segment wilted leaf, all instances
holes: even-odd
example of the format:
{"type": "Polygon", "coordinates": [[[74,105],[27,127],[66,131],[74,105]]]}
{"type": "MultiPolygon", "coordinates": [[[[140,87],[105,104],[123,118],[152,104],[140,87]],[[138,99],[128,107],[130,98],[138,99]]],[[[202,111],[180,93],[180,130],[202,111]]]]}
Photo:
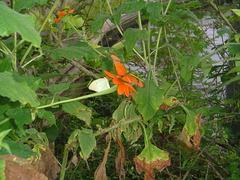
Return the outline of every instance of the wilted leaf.
{"type": "Polygon", "coordinates": [[[7,97],[11,99],[11,101],[19,101],[24,105],[29,104],[33,107],[35,107],[39,105],[39,101],[37,100],[37,96],[33,90],[31,89],[27,83],[28,82],[16,80],[15,76],[17,76],[17,75],[10,72],[3,72],[1,73],[0,74],[0,82],[1,86],[0,87],[0,96],[2,96],[7,97]]]}
{"type": "Polygon", "coordinates": [[[62,108],[64,112],[68,113],[75,116],[79,119],[84,121],[87,125],[90,125],[91,123],[92,112],[91,109],[79,102],[71,102],[69,103],[63,104],[62,108]]]}
{"type": "Polygon", "coordinates": [[[186,122],[181,133],[179,138],[187,147],[192,149],[199,150],[200,148],[201,134],[200,130],[201,126],[201,115],[199,114],[197,114],[192,111],[189,110],[185,112],[187,113],[186,120],[186,122]]]}
{"type": "MultiPolygon", "coordinates": [[[[122,101],[122,102],[119,106],[114,112],[112,118],[113,116],[113,123],[119,123],[119,121],[121,121],[133,119],[137,118],[141,119],[139,115],[136,114],[136,106],[132,103],[126,100],[127,101],[122,101]]],[[[133,122],[128,125],[124,125],[119,128],[123,134],[127,141],[131,142],[132,143],[136,142],[138,140],[142,133],[141,127],[140,127],[138,122],[133,122]]]]}
{"type": "Polygon", "coordinates": [[[134,97],[134,99],[136,102],[138,111],[142,114],[143,117],[146,121],[152,118],[158,110],[161,104],[163,103],[163,99],[164,91],[155,85],[154,82],[150,81],[146,81],[145,84],[144,88],[139,89],[134,97]]]}
{"type": "Polygon", "coordinates": [[[99,165],[94,174],[94,179],[97,180],[108,180],[108,178],[106,172],[106,164],[108,157],[109,152],[111,143],[111,140],[109,140],[107,148],[105,149],[104,156],[102,161],[99,165]]]}
{"type": "Polygon", "coordinates": [[[143,172],[145,173],[144,178],[144,180],[153,180],[154,178],[154,169],[161,171],[165,168],[171,164],[169,154],[168,152],[162,150],[150,143],[151,144],[148,144],[138,156],[134,158],[134,160],[137,172],[139,173],[143,172]]]}
{"type": "Polygon", "coordinates": [[[160,109],[163,110],[167,110],[171,109],[171,108],[179,103],[179,102],[176,97],[168,97],[163,99],[163,103],[160,105],[160,109]]]}
{"type": "Polygon", "coordinates": [[[125,180],[125,171],[124,167],[125,159],[125,149],[123,144],[121,140],[120,141],[120,136],[119,138],[117,134],[116,143],[118,144],[119,148],[119,150],[117,156],[115,160],[116,173],[118,174],[119,180],[125,180]]]}
{"type": "Polygon", "coordinates": [[[132,52],[133,48],[134,48],[137,41],[140,40],[146,40],[148,37],[148,32],[146,30],[142,30],[130,28],[128,28],[124,33],[123,38],[124,36],[124,44],[125,48],[128,53],[132,52]]]}
{"type": "Polygon", "coordinates": [[[81,129],[78,135],[78,139],[80,146],[81,150],[81,154],[84,160],[87,160],[95,147],[96,147],[96,141],[95,136],[92,130],[87,129],[83,129],[82,131],[81,129]]]}
{"type": "Polygon", "coordinates": [[[40,47],[41,41],[40,33],[36,31],[34,21],[32,17],[28,15],[24,15],[17,12],[13,10],[8,7],[2,2],[0,2],[0,36],[7,36],[15,32],[19,33],[22,37],[22,39],[32,43],[34,46],[39,47],[40,47]]]}

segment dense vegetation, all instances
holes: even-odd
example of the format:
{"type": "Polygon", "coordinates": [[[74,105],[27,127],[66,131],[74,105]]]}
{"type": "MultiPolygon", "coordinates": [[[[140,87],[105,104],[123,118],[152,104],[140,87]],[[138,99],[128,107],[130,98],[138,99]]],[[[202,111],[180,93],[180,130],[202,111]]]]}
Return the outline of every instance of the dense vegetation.
{"type": "Polygon", "coordinates": [[[239,108],[240,36],[239,31],[240,23],[240,3],[235,1],[191,0],[180,1],[168,0],[145,1],[141,0],[6,0],[0,2],[0,180],[15,180],[26,179],[33,180],[58,179],[62,180],[89,179],[103,180],[110,179],[219,179],[240,180],[240,135],[239,108]]]}

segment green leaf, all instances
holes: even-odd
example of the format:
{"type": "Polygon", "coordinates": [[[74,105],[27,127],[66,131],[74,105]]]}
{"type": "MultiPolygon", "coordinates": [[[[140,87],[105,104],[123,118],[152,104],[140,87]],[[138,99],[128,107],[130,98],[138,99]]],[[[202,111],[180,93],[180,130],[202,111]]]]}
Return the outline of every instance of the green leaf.
{"type": "Polygon", "coordinates": [[[160,106],[163,102],[163,96],[165,91],[156,86],[151,80],[149,80],[145,82],[145,84],[144,88],[139,88],[135,96],[134,97],[135,103],[136,101],[138,111],[142,114],[143,117],[146,121],[151,119],[155,114],[158,110],[160,106]]]}
{"type": "Polygon", "coordinates": [[[185,56],[180,59],[180,74],[182,78],[185,82],[189,82],[192,78],[192,75],[194,70],[198,65],[200,62],[197,57],[191,56],[185,56]]]}
{"type": "Polygon", "coordinates": [[[39,47],[40,47],[41,41],[40,33],[36,31],[34,21],[32,17],[28,15],[23,15],[13,10],[8,7],[2,2],[0,2],[0,36],[7,36],[15,32],[19,33],[22,37],[22,39],[32,43],[34,46],[39,47]]]}
{"type": "Polygon", "coordinates": [[[6,179],[5,174],[5,160],[0,159],[0,180],[5,180],[6,179]]]}
{"type": "Polygon", "coordinates": [[[54,49],[56,50],[51,51],[51,56],[52,58],[57,60],[63,58],[65,58],[69,60],[73,60],[74,59],[79,60],[83,58],[85,58],[87,60],[91,60],[97,58],[97,54],[96,53],[91,46],[90,46],[86,43],[79,43],[79,45],[77,46],[71,46],[60,48],[54,49]]]}
{"type": "Polygon", "coordinates": [[[9,71],[11,71],[12,67],[11,64],[12,66],[11,61],[12,60],[8,57],[4,57],[6,58],[0,59],[0,72],[9,71]]]}
{"type": "Polygon", "coordinates": [[[108,15],[104,14],[100,13],[102,14],[97,15],[95,19],[91,22],[91,30],[94,32],[101,31],[102,28],[104,23],[108,17],[108,15]]]}
{"type": "Polygon", "coordinates": [[[63,111],[77,117],[78,119],[82,120],[88,125],[92,124],[91,123],[92,112],[91,109],[79,102],[70,102],[72,103],[67,103],[62,105],[62,107],[63,111]]]}
{"type": "MultiPolygon", "coordinates": [[[[22,158],[25,158],[26,159],[36,155],[36,153],[32,151],[32,150],[28,145],[12,141],[13,140],[5,140],[4,143],[5,143],[9,146],[11,153],[12,154],[22,158]]],[[[9,152],[5,149],[0,149],[0,155],[10,154],[10,152],[9,152]]]]}
{"type": "Polygon", "coordinates": [[[22,103],[24,105],[29,104],[33,107],[35,107],[39,105],[39,100],[38,102],[37,96],[33,90],[28,86],[27,82],[23,81],[16,80],[17,74],[14,74],[10,72],[4,72],[0,73],[0,82],[1,86],[0,87],[0,96],[7,97],[12,101],[18,101],[22,103]]]}
{"type": "Polygon", "coordinates": [[[240,16],[240,9],[232,9],[233,12],[238,16],[240,16]]]}
{"type": "Polygon", "coordinates": [[[130,28],[128,28],[124,33],[124,35],[123,36],[125,41],[124,42],[125,48],[128,53],[132,52],[133,48],[134,48],[137,41],[140,40],[144,40],[148,39],[148,32],[146,30],[142,30],[130,28]]]}
{"type": "Polygon", "coordinates": [[[146,3],[142,0],[138,1],[140,0],[128,0],[130,1],[126,1],[115,9],[113,13],[113,17],[115,21],[115,23],[119,24],[120,22],[121,15],[124,14],[131,13],[139,11],[144,8],[146,3]]]}
{"type": "Polygon", "coordinates": [[[163,14],[162,16],[162,4],[158,2],[150,2],[147,4],[147,8],[146,9],[149,15],[149,19],[151,23],[155,23],[155,24],[159,22],[161,19],[162,21],[163,16],[162,18],[163,14]]]}
{"type": "Polygon", "coordinates": [[[64,17],[63,21],[65,22],[64,27],[66,29],[72,29],[73,27],[78,28],[80,28],[84,23],[84,21],[82,17],[78,15],[74,15],[76,16],[68,16],[64,17]]]}
{"type": "Polygon", "coordinates": [[[50,127],[51,126],[56,124],[56,119],[54,115],[51,111],[47,111],[43,109],[39,110],[37,114],[40,119],[42,119],[47,120],[47,121],[50,127]]]}
{"type": "Polygon", "coordinates": [[[3,141],[6,136],[10,133],[11,129],[7,129],[9,130],[5,130],[1,132],[0,133],[0,150],[4,149],[5,150],[10,153],[11,151],[8,144],[3,141]]]}
{"type": "Polygon", "coordinates": [[[81,129],[78,135],[78,139],[80,146],[81,150],[81,154],[84,160],[87,160],[89,157],[91,153],[96,146],[96,141],[95,136],[92,130],[88,129],[83,129],[82,131],[81,129]]]}
{"type": "Polygon", "coordinates": [[[6,112],[7,116],[13,119],[14,119],[15,123],[20,130],[23,130],[24,125],[30,124],[32,122],[32,118],[30,110],[25,108],[13,108],[15,109],[10,109],[6,112]]]}
{"type": "Polygon", "coordinates": [[[36,5],[43,5],[47,4],[48,0],[26,0],[28,1],[24,0],[15,0],[15,10],[20,11],[23,9],[26,9],[34,7],[36,5]]]}
{"type": "Polygon", "coordinates": [[[49,86],[48,87],[49,92],[51,92],[53,94],[60,94],[65,91],[69,89],[70,85],[70,83],[62,83],[58,84],[53,84],[49,86]]]}

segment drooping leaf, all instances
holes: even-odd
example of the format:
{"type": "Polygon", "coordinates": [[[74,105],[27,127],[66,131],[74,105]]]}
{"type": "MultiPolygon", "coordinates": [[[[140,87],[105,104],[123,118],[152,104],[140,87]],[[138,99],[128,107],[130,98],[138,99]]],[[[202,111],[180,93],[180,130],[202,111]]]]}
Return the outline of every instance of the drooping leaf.
{"type": "Polygon", "coordinates": [[[142,114],[143,117],[146,121],[152,118],[158,110],[160,106],[163,102],[163,96],[165,91],[156,86],[151,80],[144,82],[145,85],[144,88],[139,89],[134,97],[135,103],[136,101],[138,111],[142,114]]]}
{"type": "MultiPolygon", "coordinates": [[[[119,121],[126,121],[132,119],[141,119],[139,115],[137,115],[136,110],[136,106],[132,103],[128,101],[123,101],[119,106],[114,112],[112,116],[114,124],[115,123],[119,123],[119,121]]],[[[136,121],[137,122],[133,122],[126,126],[124,125],[119,128],[120,130],[123,134],[127,141],[131,142],[132,143],[136,142],[142,134],[142,131],[140,126],[138,122],[136,121]]]]}
{"type": "Polygon", "coordinates": [[[0,180],[5,180],[6,176],[5,178],[5,160],[0,159],[0,180]]]}
{"type": "Polygon", "coordinates": [[[165,168],[171,164],[169,154],[168,152],[162,150],[150,143],[149,145],[145,146],[145,147],[141,153],[138,156],[134,158],[134,162],[138,173],[144,172],[145,174],[144,179],[147,180],[153,180],[154,178],[154,169],[161,171],[165,168]]]}
{"type": "Polygon", "coordinates": [[[200,130],[201,126],[201,116],[200,114],[196,114],[195,112],[190,110],[185,107],[186,117],[186,121],[182,131],[179,138],[188,148],[193,148],[191,149],[199,150],[200,148],[201,134],[200,130]]]}
{"type": "Polygon", "coordinates": [[[92,124],[91,123],[92,112],[91,109],[79,102],[73,102],[69,103],[63,104],[62,108],[64,112],[65,112],[77,117],[78,119],[82,120],[88,125],[92,124]]]}
{"type": "Polygon", "coordinates": [[[3,2],[0,2],[0,36],[7,36],[15,32],[19,33],[22,37],[22,39],[32,43],[34,46],[39,47],[40,47],[41,41],[40,33],[36,31],[34,21],[32,17],[28,15],[24,15],[17,12],[11,9],[5,5],[4,4],[3,2]]]}
{"type": "Polygon", "coordinates": [[[137,41],[140,40],[146,40],[148,37],[148,32],[146,30],[142,30],[130,28],[128,28],[124,33],[123,38],[124,36],[124,44],[125,48],[128,53],[132,52],[133,48],[134,48],[137,41]]]}
{"type": "Polygon", "coordinates": [[[51,56],[52,58],[57,60],[63,58],[65,58],[69,60],[73,60],[74,59],[79,60],[83,58],[87,60],[92,60],[98,57],[97,56],[96,52],[92,49],[92,47],[85,43],[79,43],[78,45],[65,47],[61,48],[58,48],[52,51],[51,52],[51,56]]]}
{"type": "Polygon", "coordinates": [[[107,148],[105,149],[104,156],[102,161],[99,165],[94,174],[94,179],[97,180],[108,180],[108,178],[106,172],[106,164],[108,157],[108,155],[110,150],[111,140],[109,140],[107,148]]]}
{"type": "Polygon", "coordinates": [[[56,119],[54,115],[51,111],[47,111],[43,109],[39,110],[37,114],[39,118],[46,120],[48,122],[49,126],[55,125],[56,123],[56,119]]]}
{"type": "Polygon", "coordinates": [[[96,147],[96,141],[95,136],[92,130],[87,129],[84,129],[80,130],[80,131],[78,135],[78,139],[81,150],[81,154],[84,160],[87,160],[95,147],[96,147]]]}
{"type": "Polygon", "coordinates": [[[35,107],[39,105],[39,102],[35,93],[23,79],[20,81],[16,80],[16,74],[14,74],[10,72],[3,72],[1,73],[0,74],[0,85],[1,83],[0,90],[0,96],[6,97],[10,99],[12,101],[18,101],[24,105],[29,104],[33,107],[35,107]]]}
{"type": "Polygon", "coordinates": [[[48,87],[49,92],[50,92],[55,95],[56,94],[60,94],[69,89],[70,85],[70,83],[62,83],[58,84],[52,84],[49,86],[48,87]]]}
{"type": "Polygon", "coordinates": [[[23,130],[23,126],[31,123],[32,122],[32,118],[30,110],[26,108],[15,108],[13,109],[9,109],[6,113],[10,118],[14,119],[14,121],[17,126],[20,130],[23,130]]]}
{"type": "Polygon", "coordinates": [[[125,149],[123,144],[120,138],[122,137],[117,137],[120,135],[117,135],[116,140],[117,145],[118,143],[119,150],[117,156],[115,160],[116,173],[118,174],[119,180],[125,180],[125,173],[126,175],[124,167],[126,155],[125,154],[125,149]]]}
{"type": "Polygon", "coordinates": [[[47,4],[48,0],[26,0],[28,1],[24,0],[15,0],[15,10],[20,11],[24,9],[26,9],[34,7],[36,5],[43,5],[47,4]]]}

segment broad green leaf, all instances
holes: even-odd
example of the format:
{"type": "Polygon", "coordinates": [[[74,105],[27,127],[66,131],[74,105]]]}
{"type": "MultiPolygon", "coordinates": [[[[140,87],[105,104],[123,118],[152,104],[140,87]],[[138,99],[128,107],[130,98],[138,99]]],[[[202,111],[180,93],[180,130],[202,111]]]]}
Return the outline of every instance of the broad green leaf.
{"type": "Polygon", "coordinates": [[[15,0],[15,10],[20,11],[23,9],[26,9],[34,7],[36,5],[43,5],[47,4],[48,0],[15,0]]]}
{"type": "Polygon", "coordinates": [[[87,160],[89,157],[91,153],[96,146],[96,141],[95,136],[92,130],[87,129],[84,129],[80,130],[80,131],[78,135],[78,139],[81,150],[81,154],[84,160],[87,160]]]}
{"type": "Polygon", "coordinates": [[[128,53],[132,52],[133,48],[134,48],[137,41],[140,40],[146,40],[148,37],[148,32],[146,30],[142,30],[130,28],[125,31],[123,36],[125,41],[124,42],[125,48],[128,53]]]}
{"type": "Polygon", "coordinates": [[[64,27],[66,29],[71,29],[75,27],[76,28],[80,28],[84,23],[84,21],[82,17],[78,15],[74,15],[76,16],[67,16],[62,20],[65,22],[64,27]]]}
{"type": "Polygon", "coordinates": [[[91,30],[94,32],[101,31],[102,28],[104,23],[108,17],[108,15],[104,14],[100,13],[102,14],[97,15],[95,19],[91,22],[91,30]]]}
{"type": "Polygon", "coordinates": [[[69,89],[70,85],[70,83],[61,83],[59,84],[53,84],[49,86],[48,87],[49,92],[51,92],[53,94],[60,94],[69,89]]]}
{"type": "Polygon", "coordinates": [[[87,60],[91,60],[97,58],[97,55],[96,52],[93,50],[94,49],[87,44],[85,43],[80,43],[76,46],[71,46],[60,48],[54,49],[56,50],[51,51],[51,58],[59,60],[57,59],[65,58],[69,60],[73,60],[74,59],[79,60],[83,58],[87,60]]]}
{"type": "Polygon", "coordinates": [[[131,13],[139,11],[144,8],[146,3],[142,0],[138,1],[140,0],[130,0],[126,1],[115,9],[113,13],[113,17],[115,21],[115,23],[119,24],[120,22],[121,15],[124,14],[131,13]]]}
{"type": "Polygon", "coordinates": [[[235,55],[240,54],[240,43],[230,43],[228,49],[230,53],[235,55]]]}
{"type": "Polygon", "coordinates": [[[34,21],[32,17],[28,15],[24,15],[17,12],[13,10],[8,7],[2,2],[0,2],[0,36],[7,36],[15,32],[19,33],[22,37],[22,39],[32,43],[34,46],[39,47],[40,47],[41,41],[40,33],[36,31],[34,21]]]}
{"type": "Polygon", "coordinates": [[[233,12],[238,16],[240,16],[240,9],[232,9],[233,12]]]}
{"type": "Polygon", "coordinates": [[[16,80],[17,75],[10,72],[4,72],[0,73],[0,85],[1,83],[0,90],[0,96],[6,97],[10,99],[12,101],[18,101],[24,105],[29,104],[33,107],[35,107],[39,105],[39,102],[35,93],[29,86],[26,81],[21,80],[23,81],[16,80]]]}
{"type": "Polygon", "coordinates": [[[43,119],[47,121],[50,127],[51,126],[53,125],[56,124],[56,119],[54,115],[51,111],[47,111],[43,109],[39,110],[37,114],[40,119],[43,119]]]}
{"type": "Polygon", "coordinates": [[[0,57],[0,72],[9,71],[11,71],[12,67],[11,60],[9,57],[6,57],[2,59],[0,57]]]}
{"type": "Polygon", "coordinates": [[[185,56],[181,58],[179,64],[180,62],[180,74],[182,78],[185,82],[189,82],[192,78],[192,75],[194,70],[198,65],[200,62],[197,57],[189,56],[185,56]]]}
{"type": "MultiPolygon", "coordinates": [[[[12,154],[22,158],[29,158],[36,155],[36,153],[32,151],[32,150],[28,145],[12,141],[13,140],[5,140],[4,143],[5,143],[9,146],[11,153],[12,154]]],[[[1,149],[0,151],[0,155],[11,154],[5,149],[1,149]]]]}
{"type": "Polygon", "coordinates": [[[162,4],[158,2],[149,2],[148,4],[147,2],[147,7],[146,9],[149,15],[149,19],[151,23],[155,23],[155,24],[162,20],[163,16],[162,18],[163,14],[162,16],[162,4]]]}
{"type": "Polygon", "coordinates": [[[151,119],[155,114],[158,110],[160,106],[163,102],[163,96],[165,91],[156,86],[151,80],[147,81],[146,80],[144,87],[139,89],[134,97],[135,103],[136,101],[138,111],[142,114],[143,117],[146,121],[151,119]]]}
{"type": "Polygon", "coordinates": [[[25,108],[13,108],[15,109],[10,109],[6,112],[7,116],[13,119],[14,119],[15,123],[20,130],[23,130],[24,125],[30,124],[32,122],[32,118],[30,110],[25,108]]]}
{"type": "Polygon", "coordinates": [[[63,104],[62,107],[63,111],[77,117],[78,119],[82,120],[88,125],[92,124],[91,123],[92,112],[91,109],[79,102],[71,102],[69,103],[63,104]]]}
{"type": "Polygon", "coordinates": [[[5,180],[6,179],[5,174],[5,160],[0,159],[0,180],[5,180]]]}

